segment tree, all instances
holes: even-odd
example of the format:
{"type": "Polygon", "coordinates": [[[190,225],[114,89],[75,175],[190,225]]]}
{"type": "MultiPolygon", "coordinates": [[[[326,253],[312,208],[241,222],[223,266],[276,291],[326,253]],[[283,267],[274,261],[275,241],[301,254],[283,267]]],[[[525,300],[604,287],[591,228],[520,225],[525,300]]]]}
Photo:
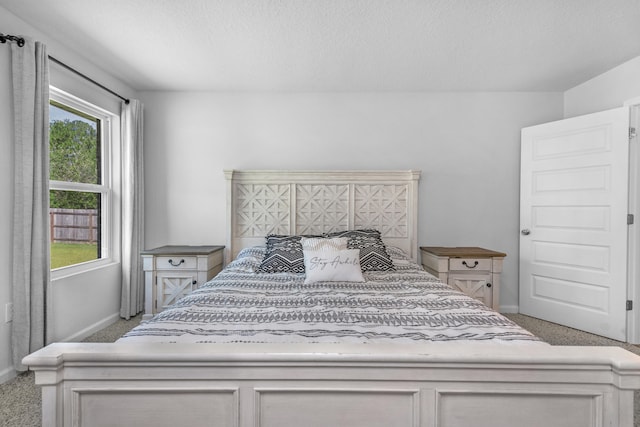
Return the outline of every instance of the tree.
{"type": "MultiPolygon", "coordinates": [[[[58,120],[50,123],[50,180],[99,184],[100,174],[98,167],[99,162],[98,139],[96,126],[80,120],[72,121],[67,119],[62,121],[58,120]]],[[[98,199],[95,193],[88,193],[72,191],[52,190],[50,197],[50,207],[55,208],[80,209],[96,209],[98,199]]]]}

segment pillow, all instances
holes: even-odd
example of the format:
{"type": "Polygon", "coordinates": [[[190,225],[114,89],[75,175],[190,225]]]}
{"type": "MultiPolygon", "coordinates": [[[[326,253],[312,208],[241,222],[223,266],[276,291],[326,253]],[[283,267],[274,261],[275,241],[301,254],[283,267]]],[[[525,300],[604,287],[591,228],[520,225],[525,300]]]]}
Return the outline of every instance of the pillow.
{"type": "Polygon", "coordinates": [[[303,251],[300,241],[302,237],[322,237],[320,236],[277,235],[271,234],[266,236],[266,251],[261,263],[255,272],[264,273],[279,273],[283,272],[296,273],[305,273],[303,251]]]}
{"type": "Polygon", "coordinates": [[[301,237],[301,243],[303,251],[308,250],[314,251],[325,250],[342,250],[347,249],[348,238],[344,237],[324,238],[325,237],[317,238],[301,237]]]}
{"type": "Polygon", "coordinates": [[[304,261],[302,251],[302,247],[300,243],[300,236],[276,235],[268,235],[266,238],[266,251],[261,263],[256,271],[263,273],[276,273],[281,272],[304,273],[304,261]]]}
{"type": "Polygon", "coordinates": [[[307,284],[324,281],[364,282],[359,260],[359,249],[330,250],[304,250],[304,260],[306,275],[304,283],[307,284]]]}
{"type": "Polygon", "coordinates": [[[391,271],[395,270],[392,260],[386,250],[386,246],[383,242],[379,231],[370,229],[336,232],[327,234],[326,237],[348,237],[348,243],[347,247],[350,249],[360,249],[360,266],[363,271],[391,271]]]}
{"type": "Polygon", "coordinates": [[[410,259],[406,252],[402,249],[398,247],[394,246],[386,246],[386,251],[392,260],[406,260],[410,259]]]}
{"type": "Polygon", "coordinates": [[[266,248],[259,246],[255,246],[253,247],[243,248],[238,254],[235,259],[226,265],[225,269],[230,271],[243,272],[255,272],[259,266],[264,256],[266,248]]]}
{"type": "Polygon", "coordinates": [[[399,247],[391,246],[386,246],[386,250],[393,262],[395,270],[407,268],[413,263],[409,258],[405,251],[399,247]]]}

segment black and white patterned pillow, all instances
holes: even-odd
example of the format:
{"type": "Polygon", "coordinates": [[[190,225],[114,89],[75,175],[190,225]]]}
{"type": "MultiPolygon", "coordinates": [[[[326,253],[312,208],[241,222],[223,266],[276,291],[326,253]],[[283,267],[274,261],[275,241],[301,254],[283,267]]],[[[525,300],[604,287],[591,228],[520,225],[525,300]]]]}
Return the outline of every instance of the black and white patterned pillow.
{"type": "Polygon", "coordinates": [[[301,237],[322,237],[320,236],[275,235],[274,234],[266,236],[266,253],[261,263],[256,272],[263,273],[280,273],[284,272],[293,273],[305,273],[304,258],[301,237]]]}
{"type": "Polygon", "coordinates": [[[352,249],[360,249],[360,264],[362,271],[391,271],[395,270],[392,260],[386,250],[386,246],[383,242],[379,231],[371,229],[365,229],[361,230],[356,230],[337,232],[326,234],[327,237],[346,237],[349,239],[347,248],[352,249]]]}
{"type": "Polygon", "coordinates": [[[409,257],[406,252],[402,249],[398,247],[394,246],[386,246],[386,250],[392,260],[409,260],[409,257]]]}

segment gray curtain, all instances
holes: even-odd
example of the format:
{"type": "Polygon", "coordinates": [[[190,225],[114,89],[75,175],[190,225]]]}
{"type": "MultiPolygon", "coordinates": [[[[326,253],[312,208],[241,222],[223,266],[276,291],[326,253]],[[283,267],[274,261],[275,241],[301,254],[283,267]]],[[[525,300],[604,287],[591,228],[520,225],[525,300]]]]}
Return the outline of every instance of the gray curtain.
{"type": "Polygon", "coordinates": [[[49,76],[46,46],[39,42],[28,40],[22,48],[15,43],[11,43],[14,117],[14,189],[13,212],[13,293],[14,315],[11,334],[12,352],[14,368],[19,371],[27,370],[21,361],[23,357],[47,344],[50,336],[47,332],[47,300],[50,277],[49,240],[49,76]]]}
{"type": "Polygon", "coordinates": [[[143,104],[137,100],[130,100],[129,105],[123,102],[121,115],[122,165],[122,178],[123,182],[122,191],[122,284],[120,316],[127,319],[142,311],[144,307],[144,288],[142,264],[140,253],[144,245],[144,180],[143,157],[143,104]]]}

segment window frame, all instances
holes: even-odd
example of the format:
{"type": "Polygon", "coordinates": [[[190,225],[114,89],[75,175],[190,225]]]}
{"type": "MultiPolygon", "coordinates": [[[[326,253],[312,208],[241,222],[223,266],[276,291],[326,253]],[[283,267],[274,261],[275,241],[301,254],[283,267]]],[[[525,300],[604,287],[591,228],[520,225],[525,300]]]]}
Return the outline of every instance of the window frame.
{"type": "Polygon", "coordinates": [[[115,248],[117,241],[117,223],[115,210],[114,171],[113,166],[117,164],[114,158],[114,146],[116,142],[115,133],[113,128],[117,120],[116,115],[91,103],[50,85],[50,93],[49,100],[74,109],[100,120],[100,135],[101,155],[100,162],[101,184],[49,180],[49,190],[58,190],[97,193],[101,195],[101,223],[100,250],[101,258],[50,270],[51,278],[54,279],[87,271],[117,262],[115,258],[119,252],[115,248]]]}

